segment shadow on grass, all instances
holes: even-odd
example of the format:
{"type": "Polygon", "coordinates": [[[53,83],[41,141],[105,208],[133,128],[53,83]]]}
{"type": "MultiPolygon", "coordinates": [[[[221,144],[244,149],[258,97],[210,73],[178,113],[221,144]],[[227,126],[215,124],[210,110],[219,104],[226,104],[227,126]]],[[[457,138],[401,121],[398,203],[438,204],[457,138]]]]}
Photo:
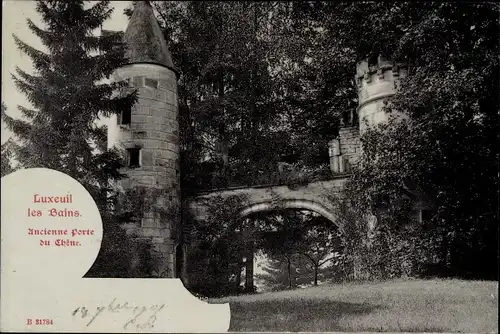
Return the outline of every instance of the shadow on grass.
{"type": "Polygon", "coordinates": [[[356,315],[365,315],[378,308],[378,306],[366,304],[349,303],[318,299],[319,300],[287,300],[246,302],[242,303],[238,302],[230,302],[231,314],[231,319],[229,331],[341,331],[346,330],[338,322],[343,316],[356,315]]]}

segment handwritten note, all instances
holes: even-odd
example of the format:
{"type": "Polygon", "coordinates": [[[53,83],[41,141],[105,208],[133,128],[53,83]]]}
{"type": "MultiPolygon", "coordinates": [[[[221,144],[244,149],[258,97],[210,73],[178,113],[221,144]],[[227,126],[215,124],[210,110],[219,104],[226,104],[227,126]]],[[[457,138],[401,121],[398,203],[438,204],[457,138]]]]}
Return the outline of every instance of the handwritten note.
{"type": "Polygon", "coordinates": [[[99,317],[106,317],[111,318],[115,314],[126,314],[131,317],[123,324],[123,329],[127,330],[130,326],[134,326],[138,329],[149,329],[154,328],[159,313],[165,308],[165,304],[135,305],[127,301],[117,302],[117,298],[115,298],[106,306],[99,306],[95,309],[91,309],[85,306],[78,307],[72,312],[72,316],[80,317],[89,321],[86,324],[87,327],[91,326],[95,319],[99,317]]]}

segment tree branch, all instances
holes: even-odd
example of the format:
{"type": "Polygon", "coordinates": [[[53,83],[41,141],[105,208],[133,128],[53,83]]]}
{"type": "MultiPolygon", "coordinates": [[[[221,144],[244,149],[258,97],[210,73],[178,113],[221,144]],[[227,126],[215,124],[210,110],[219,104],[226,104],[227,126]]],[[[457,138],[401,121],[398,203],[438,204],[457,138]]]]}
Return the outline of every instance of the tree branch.
{"type": "Polygon", "coordinates": [[[310,259],[312,263],[313,263],[315,267],[318,266],[317,260],[316,262],[314,259],[315,258],[312,258],[309,254],[305,253],[300,253],[305,256],[309,259],[310,259]]]}
{"type": "Polygon", "coordinates": [[[327,258],[327,259],[319,263],[318,266],[320,266],[324,264],[329,261],[333,260],[335,257],[332,256],[331,258],[327,258]]]}

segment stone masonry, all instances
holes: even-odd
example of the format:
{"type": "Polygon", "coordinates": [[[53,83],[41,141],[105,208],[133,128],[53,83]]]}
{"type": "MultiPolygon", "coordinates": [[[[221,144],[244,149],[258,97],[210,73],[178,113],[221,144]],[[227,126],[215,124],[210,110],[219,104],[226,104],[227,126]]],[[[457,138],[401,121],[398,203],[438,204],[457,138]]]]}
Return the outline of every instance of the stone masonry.
{"type": "MultiPolygon", "coordinates": [[[[359,122],[360,134],[362,135],[367,127],[373,126],[387,121],[389,116],[383,108],[387,99],[395,94],[398,80],[407,76],[408,70],[406,65],[399,63],[394,63],[383,58],[379,57],[376,64],[369,64],[368,61],[362,61],[357,64],[356,75],[355,79],[358,90],[358,103],[357,111],[359,122]]],[[[399,114],[396,116],[403,116],[403,114],[399,114]]]]}
{"type": "Polygon", "coordinates": [[[159,254],[159,262],[154,274],[163,277],[173,277],[175,270],[176,229],[179,225],[180,189],[179,130],[177,96],[177,75],[174,69],[160,28],[148,2],[137,1],[124,37],[129,64],[115,70],[112,79],[116,81],[128,81],[130,88],[138,91],[138,100],[132,109],[129,117],[119,116],[112,119],[109,129],[108,146],[116,146],[123,150],[128,164],[124,171],[129,177],[121,181],[121,185],[124,190],[141,188],[156,194],[147,199],[153,202],[145,208],[140,221],[128,227],[127,232],[152,241],[153,247],[159,254]],[[130,164],[134,159],[134,165],[130,164]]]}
{"type": "Polygon", "coordinates": [[[342,229],[336,217],[336,209],[335,196],[338,195],[344,184],[347,180],[346,176],[341,175],[331,180],[313,182],[303,186],[292,189],[285,185],[243,187],[239,187],[217,190],[201,194],[190,203],[190,211],[197,220],[202,220],[206,218],[207,214],[207,205],[210,205],[210,199],[218,197],[227,198],[231,196],[243,196],[245,199],[244,205],[240,213],[241,217],[257,212],[275,210],[277,205],[280,208],[290,208],[311,210],[320,214],[342,229]]]}
{"type": "MultiPolygon", "coordinates": [[[[332,147],[339,146],[339,153],[334,150],[330,154],[332,167],[331,168],[334,173],[349,173],[353,167],[358,163],[362,148],[360,137],[369,127],[375,126],[388,120],[390,116],[384,111],[384,106],[388,98],[395,94],[398,80],[407,76],[408,70],[404,64],[390,62],[379,56],[376,64],[369,64],[368,61],[362,61],[357,64],[355,80],[358,88],[358,103],[357,111],[359,127],[355,126],[340,128],[338,138],[331,142],[332,147]]],[[[395,117],[404,117],[403,113],[396,113],[395,117]]]]}
{"type": "Polygon", "coordinates": [[[355,127],[347,127],[339,130],[340,154],[341,163],[344,165],[344,171],[348,173],[351,172],[351,168],[357,164],[361,151],[361,145],[359,132],[359,128],[355,127]]]}

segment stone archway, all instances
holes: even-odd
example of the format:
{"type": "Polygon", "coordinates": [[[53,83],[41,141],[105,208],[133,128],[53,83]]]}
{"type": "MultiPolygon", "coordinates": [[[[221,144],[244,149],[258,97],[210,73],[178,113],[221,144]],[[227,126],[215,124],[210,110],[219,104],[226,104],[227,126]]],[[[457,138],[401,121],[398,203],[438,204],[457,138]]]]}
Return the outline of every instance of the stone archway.
{"type": "Polygon", "coordinates": [[[269,211],[284,208],[307,209],[318,213],[324,216],[338,226],[339,222],[335,219],[335,199],[331,196],[339,193],[348,178],[345,176],[341,176],[328,181],[319,181],[311,183],[301,187],[297,187],[292,189],[285,185],[275,185],[244,187],[239,187],[215,190],[203,193],[198,196],[191,201],[189,206],[193,217],[197,220],[204,220],[209,214],[207,209],[213,199],[218,198],[229,198],[232,196],[241,196],[245,197],[245,201],[241,215],[247,215],[253,212],[264,211],[269,211]]]}
{"type": "MultiPolygon", "coordinates": [[[[305,210],[317,213],[332,223],[344,235],[345,229],[337,218],[336,211],[337,196],[349,177],[343,175],[327,181],[317,181],[300,186],[292,187],[285,185],[264,185],[248,187],[238,187],[214,190],[201,193],[190,201],[189,206],[192,219],[200,221],[211,220],[213,207],[223,210],[228,209],[232,218],[227,219],[241,220],[253,213],[279,211],[286,209],[305,210]]],[[[253,264],[248,262],[245,266],[253,276],[253,264]]],[[[216,219],[212,223],[224,225],[224,219],[220,221],[216,219]]],[[[235,220],[234,224],[225,225],[225,230],[239,223],[235,220]]],[[[253,286],[253,280],[249,280],[247,286],[253,286]]],[[[248,254],[253,254],[249,245],[248,254]]]]}
{"type": "Polygon", "coordinates": [[[342,233],[344,232],[344,228],[338,221],[333,211],[325,206],[317,202],[309,200],[297,199],[291,199],[287,200],[283,200],[277,205],[271,202],[266,202],[254,203],[248,206],[240,212],[241,217],[245,217],[253,213],[260,212],[272,211],[284,209],[290,209],[307,210],[315,212],[319,214],[327,219],[337,226],[342,233]]]}
{"type": "MultiPolygon", "coordinates": [[[[283,199],[277,202],[275,201],[266,201],[250,204],[240,211],[240,218],[246,218],[254,213],[265,212],[275,212],[289,209],[310,211],[320,215],[329,221],[344,235],[345,233],[343,225],[340,224],[333,210],[334,206],[332,205],[326,206],[316,201],[301,199],[283,199]]],[[[245,247],[247,252],[245,256],[245,288],[248,292],[253,291],[254,286],[254,259],[255,249],[254,228],[250,228],[252,238],[247,239],[245,243],[250,245],[245,247]]]]}

